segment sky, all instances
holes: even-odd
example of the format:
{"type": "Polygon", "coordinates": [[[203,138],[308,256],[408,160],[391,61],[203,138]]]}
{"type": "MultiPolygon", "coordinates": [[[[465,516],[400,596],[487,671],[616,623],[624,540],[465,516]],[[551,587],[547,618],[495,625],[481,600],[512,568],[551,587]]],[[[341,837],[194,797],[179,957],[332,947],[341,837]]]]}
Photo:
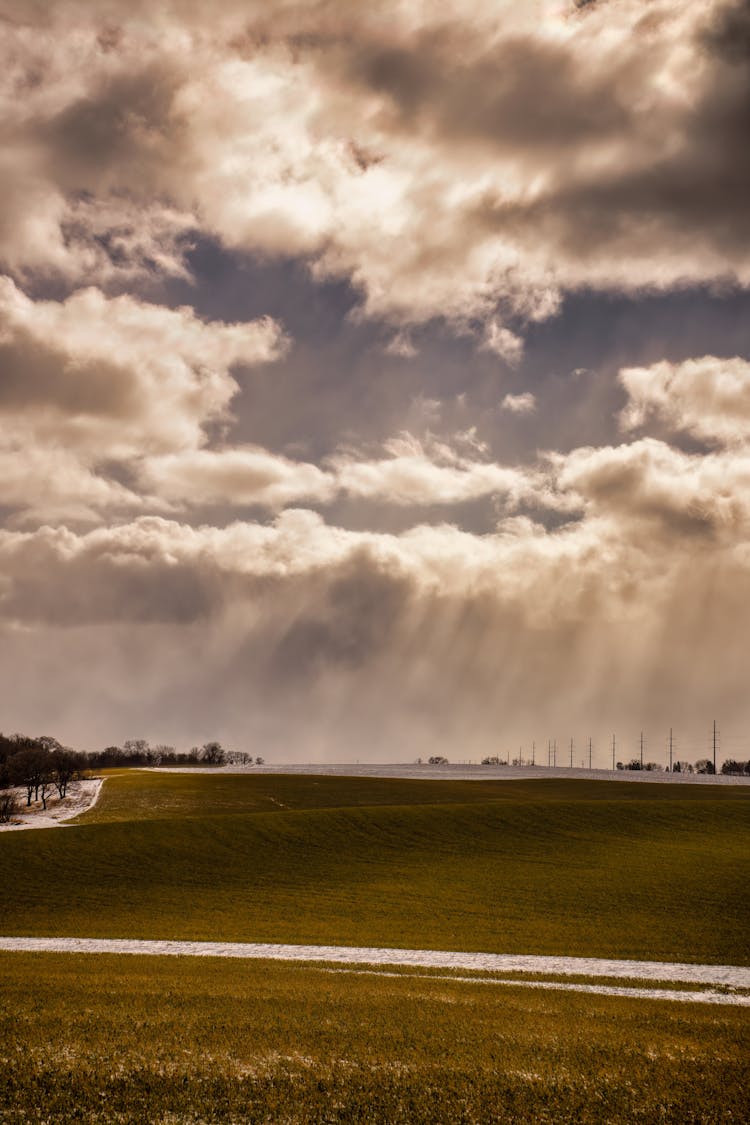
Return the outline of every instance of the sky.
{"type": "Polygon", "coordinates": [[[645,731],[647,757],[661,762],[670,726],[677,756],[703,757],[716,718],[725,755],[748,757],[750,594],[750,10],[749,0],[475,0],[271,0],[0,0],[0,726],[92,749],[139,737],[184,748],[211,739],[274,761],[404,761],[439,753],[456,762],[558,744],[609,765],[613,732],[626,760],[645,731]]]}

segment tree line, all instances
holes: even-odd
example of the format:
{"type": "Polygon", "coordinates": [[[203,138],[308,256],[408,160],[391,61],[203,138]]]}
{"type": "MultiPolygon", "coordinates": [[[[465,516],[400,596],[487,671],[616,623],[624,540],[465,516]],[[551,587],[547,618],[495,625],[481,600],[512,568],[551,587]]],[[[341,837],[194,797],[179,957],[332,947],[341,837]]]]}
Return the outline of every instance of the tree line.
{"type": "Polygon", "coordinates": [[[15,790],[19,788],[25,791],[26,807],[31,807],[32,801],[39,802],[46,811],[48,798],[56,791],[60,799],[65,799],[71,781],[77,778],[86,767],[85,756],[61,745],[55,738],[48,736],[34,738],[19,734],[8,736],[0,734],[0,823],[8,823],[18,810],[18,798],[15,790]]]}
{"type": "Polygon", "coordinates": [[[39,802],[46,812],[48,799],[56,793],[61,801],[66,798],[70,783],[93,769],[159,766],[181,766],[264,765],[264,758],[225,749],[218,741],[209,741],[186,752],[177,752],[174,747],[161,744],[152,747],[145,739],[126,740],[122,746],[109,746],[100,751],[86,752],[75,751],[50,736],[31,737],[23,734],[4,735],[0,732],[0,823],[9,823],[21,808],[24,795],[26,809],[39,802]],[[19,789],[23,793],[19,801],[19,789]]]}
{"type": "Polygon", "coordinates": [[[209,741],[200,746],[194,746],[189,751],[178,752],[173,745],[163,744],[150,745],[146,739],[131,739],[125,741],[122,746],[108,746],[102,750],[86,753],[86,759],[91,768],[108,768],[188,766],[263,765],[265,760],[260,756],[254,757],[249,753],[226,750],[219,741],[209,741]]]}

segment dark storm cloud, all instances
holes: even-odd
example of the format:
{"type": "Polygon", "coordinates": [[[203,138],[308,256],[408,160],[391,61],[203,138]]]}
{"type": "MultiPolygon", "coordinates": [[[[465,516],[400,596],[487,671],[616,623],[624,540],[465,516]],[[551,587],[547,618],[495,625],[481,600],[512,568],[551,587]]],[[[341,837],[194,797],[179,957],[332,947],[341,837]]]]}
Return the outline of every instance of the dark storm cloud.
{"type": "Polygon", "coordinates": [[[98,624],[106,625],[128,619],[134,624],[189,623],[209,616],[222,596],[218,582],[196,568],[158,558],[118,556],[113,553],[86,553],[67,559],[56,554],[53,548],[36,539],[25,552],[22,548],[4,556],[5,567],[15,572],[12,591],[3,598],[2,613],[6,620],[53,627],[98,624]]]}
{"type": "Polygon", "coordinates": [[[180,77],[172,72],[168,62],[146,66],[140,72],[107,76],[85,97],[79,98],[39,127],[38,142],[48,156],[51,175],[65,192],[80,192],[125,191],[147,198],[160,190],[160,170],[164,163],[179,160],[181,132],[185,126],[172,111],[173,100],[180,84],[180,77]]]}
{"type": "Polygon", "coordinates": [[[632,118],[623,94],[627,83],[637,79],[636,64],[627,58],[620,74],[614,76],[609,69],[582,76],[573,56],[562,45],[540,42],[531,37],[508,37],[477,57],[477,44],[468,38],[468,51],[461,52],[465,30],[460,26],[426,34],[406,47],[388,47],[375,43],[343,58],[348,81],[364,85],[385,96],[392,113],[387,124],[410,133],[426,130],[461,146],[480,141],[503,148],[552,152],[626,130],[632,118]]]}

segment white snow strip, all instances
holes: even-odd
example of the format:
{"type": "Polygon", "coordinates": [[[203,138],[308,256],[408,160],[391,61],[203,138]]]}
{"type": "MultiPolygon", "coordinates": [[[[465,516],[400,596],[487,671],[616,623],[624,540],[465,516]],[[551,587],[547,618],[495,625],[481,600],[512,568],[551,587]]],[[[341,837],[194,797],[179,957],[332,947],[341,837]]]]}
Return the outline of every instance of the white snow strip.
{"type": "Polygon", "coordinates": [[[678,989],[649,989],[625,986],[582,984],[557,981],[534,981],[495,977],[489,978],[448,975],[406,974],[357,969],[326,968],[318,971],[336,974],[346,974],[381,977],[404,980],[414,979],[441,982],[447,981],[472,984],[508,986],[538,989],[548,989],[643,999],[664,999],[683,1002],[694,1002],[742,1006],[750,1006],[750,995],[744,994],[717,992],[712,990],[704,991],[693,991],[678,989]]]}
{"type": "Polygon", "coordinates": [[[197,766],[168,766],[140,767],[154,772],[200,774],[238,774],[363,777],[399,779],[440,780],[506,780],[549,779],[619,781],[680,785],[737,786],[750,786],[750,775],[738,775],[673,773],[666,770],[640,771],[571,767],[555,767],[525,764],[521,766],[481,765],[477,763],[464,763],[437,765],[406,763],[358,763],[298,763],[253,765],[197,766]]]}
{"type": "Polygon", "coordinates": [[[515,972],[567,976],[607,977],[625,979],[714,985],[750,989],[750,967],[557,956],[524,955],[317,945],[129,939],[37,937],[0,937],[0,951],[15,951],[130,954],[139,955],[214,957],[334,963],[356,965],[380,965],[502,972],[515,972]]]}
{"type": "Polygon", "coordinates": [[[66,822],[94,807],[98,799],[105,779],[95,778],[70,783],[67,795],[64,799],[52,796],[47,799],[47,810],[42,809],[41,801],[26,807],[25,789],[17,789],[21,807],[10,824],[0,825],[0,832],[63,827],[66,822]]]}

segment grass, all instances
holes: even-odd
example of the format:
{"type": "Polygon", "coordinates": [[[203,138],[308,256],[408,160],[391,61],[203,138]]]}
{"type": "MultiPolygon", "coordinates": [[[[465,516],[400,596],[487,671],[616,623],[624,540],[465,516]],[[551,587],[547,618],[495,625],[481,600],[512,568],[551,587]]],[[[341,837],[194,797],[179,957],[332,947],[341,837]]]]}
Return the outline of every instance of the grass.
{"type": "MultiPolygon", "coordinates": [[[[455,782],[289,776],[127,773],[111,774],[97,806],[73,827],[0,836],[0,880],[7,889],[0,931],[10,934],[308,942],[749,963],[750,803],[748,790],[557,780],[455,782]]],[[[0,953],[0,1122],[111,1123],[405,1123],[725,1123],[750,1120],[748,1009],[556,992],[449,979],[451,971],[331,972],[312,966],[190,958],[0,953]]]]}
{"type": "Polygon", "coordinates": [[[324,973],[308,967],[217,960],[63,955],[1,954],[3,1004],[0,1008],[0,1119],[4,1122],[145,1122],[394,1123],[600,1123],[724,1123],[746,1121],[750,1115],[750,1058],[747,1014],[739,1009],[542,992],[396,975],[390,977],[324,973]]]}
{"type": "Polygon", "coordinates": [[[235,940],[390,946],[750,964],[750,792],[746,790],[558,780],[453,782],[292,776],[154,774],[137,772],[110,777],[96,808],[72,828],[0,836],[0,880],[18,890],[0,928],[6,934],[235,940]]]}

